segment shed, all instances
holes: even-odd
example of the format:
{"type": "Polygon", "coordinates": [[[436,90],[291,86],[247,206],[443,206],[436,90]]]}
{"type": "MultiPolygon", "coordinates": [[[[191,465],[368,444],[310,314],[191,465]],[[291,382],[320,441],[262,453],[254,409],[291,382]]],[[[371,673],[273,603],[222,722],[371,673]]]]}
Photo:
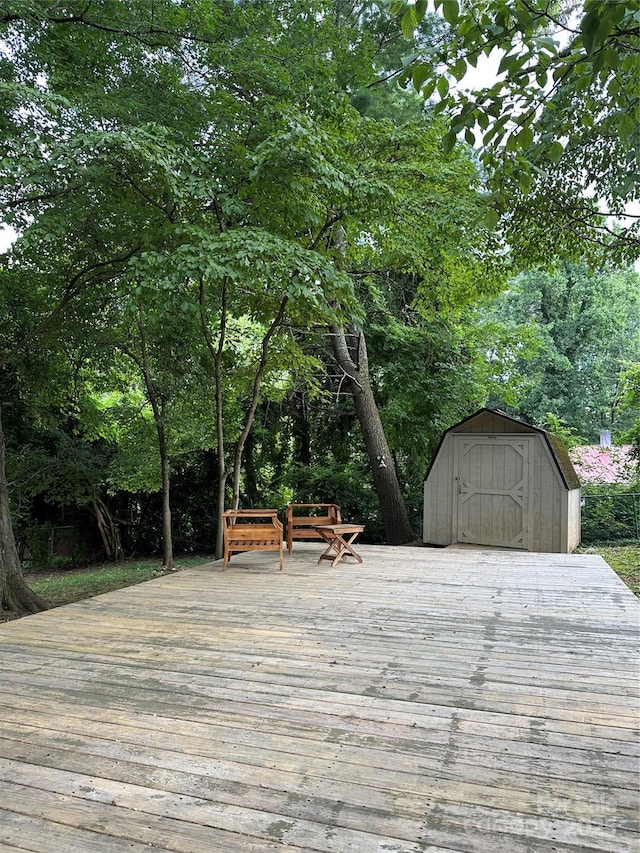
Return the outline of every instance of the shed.
{"type": "Polygon", "coordinates": [[[445,431],[425,478],[423,539],[425,543],[442,546],[458,543],[512,548],[530,551],[565,553],[572,552],[580,542],[580,483],[564,444],[551,433],[513,418],[500,411],[484,408],[445,431]]]}

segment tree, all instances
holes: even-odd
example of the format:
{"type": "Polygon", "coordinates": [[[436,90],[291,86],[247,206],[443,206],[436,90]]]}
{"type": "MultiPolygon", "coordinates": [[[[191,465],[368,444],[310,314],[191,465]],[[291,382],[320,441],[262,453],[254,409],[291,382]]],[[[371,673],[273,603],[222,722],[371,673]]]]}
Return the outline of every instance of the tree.
{"type": "Polygon", "coordinates": [[[4,349],[8,361],[37,342],[43,330],[72,309],[83,316],[109,316],[110,305],[137,304],[144,308],[135,321],[136,345],[128,350],[139,366],[153,416],[165,489],[165,539],[169,542],[170,389],[160,352],[167,344],[160,332],[180,312],[191,331],[199,325],[202,336],[195,349],[210,354],[207,377],[214,387],[219,510],[224,506],[227,476],[232,475],[232,502],[239,501],[242,457],[260,400],[286,386],[305,364],[296,334],[303,328],[362,326],[362,311],[354,294],[356,284],[375,270],[406,269],[422,277],[417,296],[424,302],[457,303],[480,293],[478,273],[486,273],[492,244],[479,224],[483,216],[476,171],[456,152],[444,167],[424,126],[403,130],[394,122],[367,121],[349,101],[381,79],[391,22],[376,3],[291,2],[277,5],[242,2],[123,4],[109,0],[45,4],[16,0],[2,6],[2,125],[12,155],[0,161],[0,196],[11,223],[23,233],[13,255],[4,261],[10,322],[4,349]],[[428,208],[430,240],[413,239],[428,208]],[[338,228],[343,229],[348,252],[343,256],[333,240],[338,228]]]}
{"type": "Polygon", "coordinates": [[[37,612],[46,608],[46,602],[26,586],[15,542],[12,525],[11,514],[6,486],[2,487],[6,482],[5,451],[5,443],[0,411],[0,568],[0,590],[2,609],[15,612],[37,612]]]}
{"type": "MultiPolygon", "coordinates": [[[[115,292],[129,260],[145,246],[162,239],[177,191],[176,173],[161,155],[162,131],[146,133],[142,128],[144,121],[172,118],[184,133],[203,122],[198,110],[184,108],[192,93],[182,86],[184,65],[167,59],[167,52],[189,41],[197,27],[217,17],[188,13],[169,2],[131,9],[107,1],[98,3],[48,4],[25,2],[4,3],[0,15],[2,54],[0,81],[3,99],[0,123],[9,155],[0,162],[0,193],[7,220],[24,234],[12,255],[3,259],[3,294],[7,320],[1,336],[0,365],[7,367],[77,302],[94,315],[115,292]],[[91,27],[94,37],[88,43],[82,32],[91,27]],[[117,41],[119,50],[108,49],[117,41]]],[[[25,587],[8,524],[2,525],[0,546],[3,607],[29,611],[42,606],[25,587]]],[[[3,507],[8,507],[4,464],[0,473],[0,497],[3,507]]]]}
{"type": "Polygon", "coordinates": [[[136,266],[136,276],[144,291],[169,290],[180,297],[178,301],[199,322],[213,380],[218,484],[218,548],[222,547],[222,513],[225,507],[227,479],[231,476],[232,506],[238,507],[243,452],[265,387],[287,384],[289,375],[303,374],[308,363],[287,328],[332,320],[341,316],[335,305],[354,306],[350,281],[323,254],[306,249],[290,239],[255,228],[233,226],[226,229],[192,229],[174,253],[146,253],[136,266]]]}
{"type": "Polygon", "coordinates": [[[633,423],[624,438],[633,444],[635,457],[640,460],[640,417],[638,414],[640,411],[640,361],[635,361],[626,365],[621,375],[621,380],[623,393],[622,398],[622,406],[624,410],[630,410],[635,417],[633,423]]]}
{"type": "MultiPolygon", "coordinates": [[[[511,247],[526,258],[546,263],[555,257],[601,256],[603,251],[620,263],[632,263],[639,254],[639,217],[628,205],[638,198],[637,148],[640,119],[640,90],[637,83],[640,66],[638,0],[585,0],[579,4],[544,0],[479,0],[463,5],[455,0],[435,0],[450,28],[442,40],[412,54],[402,74],[427,98],[437,91],[438,108],[450,113],[450,128],[443,139],[447,150],[461,132],[470,144],[482,139],[481,155],[494,193],[494,206],[488,222],[501,222],[511,247]],[[495,57],[499,63],[496,81],[484,88],[463,89],[483,57],[495,57]],[[551,218],[555,228],[547,228],[551,218]]],[[[388,7],[401,17],[403,31],[409,37],[426,13],[426,2],[407,3],[390,0],[388,7]]]]}
{"type": "Polygon", "coordinates": [[[495,308],[498,317],[505,323],[532,324],[539,337],[539,350],[533,358],[518,361],[514,367],[530,377],[531,387],[511,410],[533,423],[550,427],[555,417],[591,442],[598,440],[600,429],[607,428],[620,436],[629,428],[631,413],[620,408],[623,393],[620,375],[626,363],[640,358],[640,277],[632,270],[603,269],[591,273],[586,266],[566,262],[552,272],[534,271],[520,275],[497,301],[495,308]]]}
{"type": "Polygon", "coordinates": [[[387,543],[392,545],[403,544],[414,538],[406,506],[402,496],[395,465],[387,441],[370,381],[369,364],[365,336],[361,333],[350,332],[354,343],[350,348],[347,342],[347,334],[344,329],[334,327],[332,331],[333,349],[337,363],[350,384],[356,412],[362,430],[365,446],[371,465],[374,483],[385,525],[387,543]]]}
{"type": "MultiPolygon", "coordinates": [[[[203,366],[203,355],[194,314],[179,308],[182,301],[180,291],[161,297],[138,284],[131,294],[126,283],[117,304],[107,314],[101,334],[102,354],[110,358],[115,371],[94,364],[94,370],[102,372],[102,383],[107,387],[116,388],[123,373],[122,356],[129,362],[134,372],[123,392],[129,397],[138,392],[147,404],[138,408],[136,420],[151,418],[155,433],[151,446],[155,451],[155,461],[149,466],[138,454],[128,453],[131,444],[130,436],[124,437],[117,425],[115,430],[119,452],[110,470],[112,484],[129,489],[160,490],[162,501],[162,541],[164,566],[169,569],[173,567],[173,544],[171,498],[171,480],[172,460],[179,454],[208,448],[214,444],[209,409],[204,400],[211,386],[203,366]],[[117,467],[125,454],[134,457],[133,466],[129,463],[124,477],[117,477],[117,467]]],[[[150,449],[148,440],[138,451],[148,454],[150,449]]]]}

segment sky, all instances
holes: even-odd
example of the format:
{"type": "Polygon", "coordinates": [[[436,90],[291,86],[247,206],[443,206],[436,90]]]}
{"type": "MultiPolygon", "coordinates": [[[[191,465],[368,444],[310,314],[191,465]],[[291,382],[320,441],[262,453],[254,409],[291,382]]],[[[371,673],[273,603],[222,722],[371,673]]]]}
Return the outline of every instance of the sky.
{"type": "Polygon", "coordinates": [[[0,227],[0,254],[6,252],[16,238],[17,236],[16,232],[9,226],[2,224],[0,227]]]}

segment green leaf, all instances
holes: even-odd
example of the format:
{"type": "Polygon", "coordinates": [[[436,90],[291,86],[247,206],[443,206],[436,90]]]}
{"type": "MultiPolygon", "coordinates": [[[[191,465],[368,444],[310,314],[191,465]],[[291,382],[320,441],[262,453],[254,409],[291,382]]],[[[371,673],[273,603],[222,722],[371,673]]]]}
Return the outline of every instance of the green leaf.
{"type": "Polygon", "coordinates": [[[548,77],[548,73],[546,69],[542,68],[538,68],[535,73],[537,85],[542,89],[546,86],[548,77]]]}
{"type": "Polygon", "coordinates": [[[599,8],[595,6],[582,18],[581,26],[583,45],[587,54],[591,54],[594,48],[599,25],[599,8]]]}
{"type": "Polygon", "coordinates": [[[454,131],[450,131],[443,137],[442,144],[443,153],[447,154],[451,153],[455,145],[457,140],[457,136],[454,131]]]}
{"type": "Polygon", "coordinates": [[[505,147],[507,152],[514,153],[519,147],[519,140],[518,136],[515,132],[511,132],[507,138],[505,147]]]}
{"type": "Polygon", "coordinates": [[[432,66],[426,63],[421,63],[413,67],[412,81],[414,86],[417,91],[420,91],[425,81],[428,79],[432,72],[432,66]]]}
{"type": "Polygon", "coordinates": [[[443,16],[447,22],[453,26],[457,23],[459,16],[459,6],[457,0],[443,0],[442,7],[443,16]]]}
{"type": "Polygon", "coordinates": [[[468,66],[465,58],[459,58],[451,70],[457,81],[459,81],[466,75],[468,66]]]}
{"type": "Polygon", "coordinates": [[[619,113],[618,126],[618,131],[622,140],[626,143],[632,142],[633,140],[637,141],[640,134],[640,128],[634,119],[626,112],[619,113]]]}
{"type": "Polygon", "coordinates": [[[495,228],[500,220],[500,216],[499,212],[494,209],[490,209],[485,212],[484,218],[484,222],[486,227],[491,230],[495,229],[495,228]]]}
{"type": "Polygon", "coordinates": [[[431,79],[423,86],[421,94],[425,101],[429,99],[435,90],[436,82],[434,79],[431,79]]]}
{"type": "Polygon", "coordinates": [[[551,145],[548,150],[548,156],[552,163],[557,164],[563,156],[564,152],[564,146],[560,142],[556,140],[551,145]]]}
{"type": "Polygon", "coordinates": [[[401,20],[401,29],[404,36],[408,39],[412,38],[418,22],[416,17],[415,8],[411,6],[407,8],[401,20]]]}
{"type": "Polygon", "coordinates": [[[526,195],[530,192],[532,185],[532,178],[531,174],[527,171],[521,171],[518,177],[519,187],[521,192],[526,195]]]}
{"type": "Polygon", "coordinates": [[[407,67],[412,65],[420,58],[421,54],[413,52],[415,53],[408,54],[402,57],[402,64],[403,68],[407,68],[407,67]]]}
{"type": "MultiPolygon", "coordinates": [[[[620,55],[618,49],[612,45],[604,51],[604,62],[603,64],[606,69],[617,70],[620,65],[620,55]]],[[[640,77],[638,81],[640,85],[640,77]]]]}
{"type": "Polygon", "coordinates": [[[441,99],[445,99],[448,94],[449,90],[449,82],[446,76],[442,75],[439,79],[437,83],[437,89],[439,96],[440,94],[441,99]]]}
{"type": "Polygon", "coordinates": [[[518,137],[521,148],[528,149],[533,143],[534,137],[534,133],[532,127],[524,127],[520,133],[518,137]]]}
{"type": "Polygon", "coordinates": [[[578,77],[575,82],[574,87],[576,94],[581,94],[587,91],[592,84],[592,80],[590,75],[585,74],[578,77]]]}
{"type": "Polygon", "coordinates": [[[510,69],[517,58],[517,54],[505,54],[502,58],[499,65],[497,74],[499,75],[510,69]]]}

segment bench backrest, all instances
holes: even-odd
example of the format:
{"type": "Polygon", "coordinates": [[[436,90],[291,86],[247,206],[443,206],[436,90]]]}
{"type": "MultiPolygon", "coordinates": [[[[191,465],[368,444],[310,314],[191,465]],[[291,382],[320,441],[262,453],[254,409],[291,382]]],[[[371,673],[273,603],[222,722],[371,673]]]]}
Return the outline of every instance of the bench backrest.
{"type": "Polygon", "coordinates": [[[322,503],[320,504],[288,504],[286,513],[288,553],[291,553],[293,539],[318,539],[322,538],[315,528],[318,525],[341,524],[341,507],[332,503],[322,503]]]}
{"type": "Polygon", "coordinates": [[[226,535],[230,538],[237,539],[254,536],[259,533],[265,534],[270,532],[275,536],[282,536],[283,526],[277,516],[277,509],[258,510],[228,510],[223,513],[223,520],[226,535]]]}

